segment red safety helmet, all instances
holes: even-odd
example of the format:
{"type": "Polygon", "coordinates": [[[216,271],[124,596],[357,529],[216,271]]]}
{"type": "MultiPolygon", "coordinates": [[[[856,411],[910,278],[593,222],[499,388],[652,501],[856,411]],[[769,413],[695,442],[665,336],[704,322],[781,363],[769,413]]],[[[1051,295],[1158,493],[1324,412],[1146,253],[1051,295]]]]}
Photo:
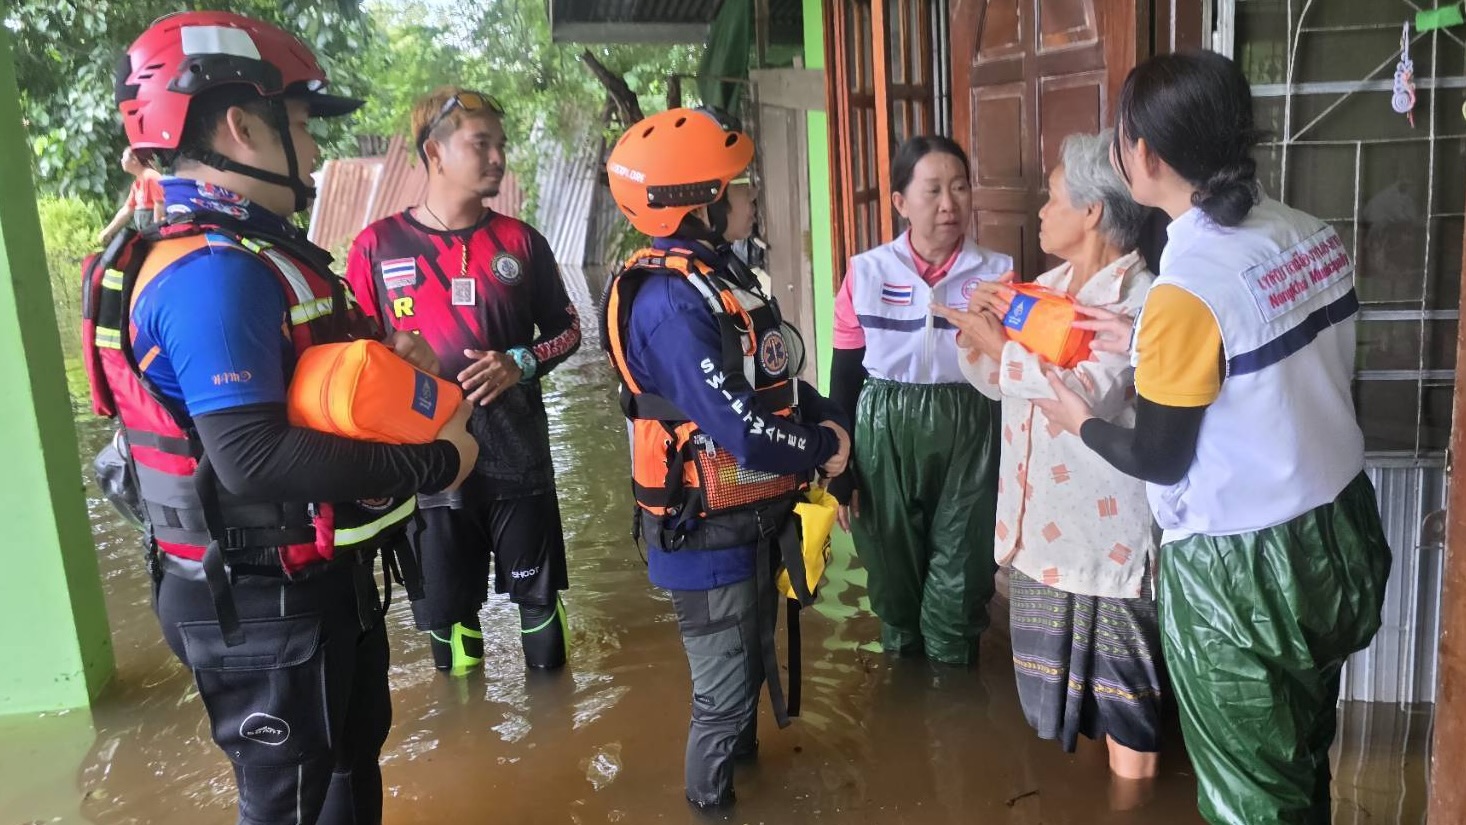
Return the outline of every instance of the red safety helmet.
{"type": "Polygon", "coordinates": [[[291,96],[308,102],[313,117],[330,117],[348,114],[363,105],[361,100],[322,93],[329,80],[310,50],[297,38],[274,25],[230,12],[205,11],[177,13],[160,18],[141,34],[121,58],[116,72],[116,97],[130,145],[136,149],[163,150],[177,149],[193,97],[226,85],[249,84],[265,98],[291,96]]]}
{"type": "Polygon", "coordinates": [[[652,237],[668,237],[677,231],[684,217],[698,208],[720,202],[728,185],[749,168],[754,156],[754,143],[733,122],[710,110],[680,108],[651,115],[628,129],[612,150],[607,163],[608,181],[614,201],[636,229],[652,237]]]}

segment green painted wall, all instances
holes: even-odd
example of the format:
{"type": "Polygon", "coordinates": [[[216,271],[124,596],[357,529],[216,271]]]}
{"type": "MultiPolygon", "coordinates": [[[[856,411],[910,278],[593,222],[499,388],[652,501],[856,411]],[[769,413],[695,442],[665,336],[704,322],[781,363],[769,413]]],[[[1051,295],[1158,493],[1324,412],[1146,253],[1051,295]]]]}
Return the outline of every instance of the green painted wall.
{"type": "Polygon", "coordinates": [[[0,25],[0,177],[6,190],[0,201],[0,387],[0,420],[5,422],[10,443],[0,479],[0,524],[4,525],[3,550],[6,568],[0,598],[0,648],[5,660],[0,672],[0,714],[84,707],[112,675],[114,664],[106,613],[84,497],[78,449],[28,161],[31,155],[22,124],[8,29],[0,25]]]}
{"type": "MultiPolygon", "coordinates": [[[[810,219],[811,247],[813,254],[813,293],[815,301],[815,344],[822,389],[827,390],[830,367],[834,303],[833,283],[831,194],[830,187],[831,160],[828,155],[828,118],[825,112],[809,112],[807,119],[809,162],[810,219]]],[[[824,69],[824,30],[820,0],[804,0],[803,7],[805,67],[812,69],[824,69]]]]}

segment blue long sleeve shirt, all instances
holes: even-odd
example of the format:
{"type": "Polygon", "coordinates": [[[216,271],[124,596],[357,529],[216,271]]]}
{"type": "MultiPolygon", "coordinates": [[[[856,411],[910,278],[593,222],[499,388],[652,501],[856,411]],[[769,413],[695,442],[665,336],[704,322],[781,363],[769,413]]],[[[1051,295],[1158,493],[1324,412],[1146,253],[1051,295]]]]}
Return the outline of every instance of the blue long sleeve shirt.
{"type": "MultiPolygon", "coordinates": [[[[634,298],[628,320],[626,357],[628,369],[644,391],[667,398],[746,468],[776,474],[813,471],[838,452],[838,438],[818,421],[832,420],[849,429],[844,415],[808,384],[800,381],[799,397],[804,423],[778,418],[762,408],[743,373],[727,374],[722,368],[722,342],[717,323],[699,292],[680,275],[650,273],[634,298]]],[[[677,590],[705,590],[737,583],[754,576],[755,546],[747,545],[719,549],[666,552],[656,545],[657,536],[648,536],[649,577],[656,586],[677,590]]],[[[657,248],[693,248],[710,265],[720,265],[717,253],[687,241],[658,240],[657,248]]]]}

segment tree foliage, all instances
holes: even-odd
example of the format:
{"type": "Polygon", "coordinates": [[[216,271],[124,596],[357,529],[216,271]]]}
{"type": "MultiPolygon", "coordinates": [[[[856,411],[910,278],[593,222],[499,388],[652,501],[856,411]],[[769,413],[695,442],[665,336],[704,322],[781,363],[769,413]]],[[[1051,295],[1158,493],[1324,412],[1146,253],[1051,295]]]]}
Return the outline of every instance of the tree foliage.
{"type": "MultiPolygon", "coordinates": [[[[536,154],[528,147],[529,138],[574,140],[601,123],[607,101],[605,89],[580,61],[583,44],[552,44],[545,0],[366,0],[163,0],[89,0],[83,4],[51,0],[12,0],[3,13],[4,24],[13,32],[23,109],[32,140],[36,178],[43,193],[110,201],[125,188],[126,179],[117,162],[125,141],[113,97],[113,72],[120,54],[157,17],[180,10],[223,9],[270,20],[295,33],[315,50],[337,91],[362,97],[369,102],[355,117],[328,127],[324,143],[327,157],[355,154],[357,135],[406,135],[412,101],[438,85],[456,83],[484,90],[504,103],[508,130],[515,146],[510,159],[523,175],[531,175],[536,154]]],[[[591,46],[597,60],[624,80],[650,112],[661,108],[670,75],[695,73],[701,45],[591,46]]]]}
{"type": "MultiPolygon", "coordinates": [[[[367,123],[381,123],[383,118],[404,134],[411,100],[441,82],[457,82],[492,94],[505,106],[510,135],[523,142],[538,123],[552,136],[569,137],[600,121],[606,105],[606,90],[581,61],[582,44],[552,42],[545,0],[368,0],[367,12],[384,43],[381,55],[373,61],[372,97],[378,114],[365,114],[367,123]]],[[[702,45],[591,45],[590,50],[607,69],[620,76],[645,102],[665,100],[670,75],[695,73],[702,51],[702,45]]]]}
{"type": "MultiPolygon", "coordinates": [[[[53,0],[17,0],[7,5],[3,20],[14,36],[17,78],[34,153],[34,171],[42,192],[109,200],[126,185],[117,160],[125,143],[113,95],[113,73],[122,52],[153,20],[179,10],[229,10],[268,20],[295,32],[316,51],[337,87],[350,90],[362,81],[355,59],[367,42],[370,27],[353,2],[317,2],[313,0],[232,0],[181,2],[177,0],[93,0],[58,3],[53,0]]],[[[337,128],[330,137],[342,141],[346,131],[337,128]]]]}

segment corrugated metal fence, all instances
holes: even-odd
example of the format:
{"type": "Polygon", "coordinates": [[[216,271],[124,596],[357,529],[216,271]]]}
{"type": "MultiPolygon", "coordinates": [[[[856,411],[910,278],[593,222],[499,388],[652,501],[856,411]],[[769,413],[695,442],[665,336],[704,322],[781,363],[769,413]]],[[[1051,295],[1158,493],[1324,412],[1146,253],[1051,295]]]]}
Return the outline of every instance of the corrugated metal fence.
{"type": "Polygon", "coordinates": [[[591,129],[578,139],[568,143],[568,151],[555,141],[538,139],[538,128],[533,138],[542,148],[535,176],[538,194],[535,223],[549,243],[559,264],[567,292],[582,315],[583,352],[595,351],[598,325],[591,322],[605,273],[607,247],[614,236],[613,228],[620,225],[620,218],[602,181],[604,141],[598,130],[591,129]]]}
{"type": "MultiPolygon", "coordinates": [[[[317,182],[318,196],[311,213],[309,237],[312,242],[328,250],[339,251],[370,223],[422,202],[427,186],[425,171],[403,139],[398,137],[391,140],[384,155],[378,157],[337,159],[325,162],[317,182]]],[[[487,205],[502,214],[520,217],[525,197],[512,170],[505,176],[499,195],[487,201],[487,205]]]]}
{"type": "Polygon", "coordinates": [[[1367,472],[1377,492],[1386,534],[1394,554],[1380,630],[1371,646],[1352,657],[1345,667],[1340,697],[1344,701],[1386,702],[1404,704],[1433,702],[1436,680],[1445,520],[1446,482],[1443,457],[1419,459],[1372,454],[1367,461],[1367,472]]]}

